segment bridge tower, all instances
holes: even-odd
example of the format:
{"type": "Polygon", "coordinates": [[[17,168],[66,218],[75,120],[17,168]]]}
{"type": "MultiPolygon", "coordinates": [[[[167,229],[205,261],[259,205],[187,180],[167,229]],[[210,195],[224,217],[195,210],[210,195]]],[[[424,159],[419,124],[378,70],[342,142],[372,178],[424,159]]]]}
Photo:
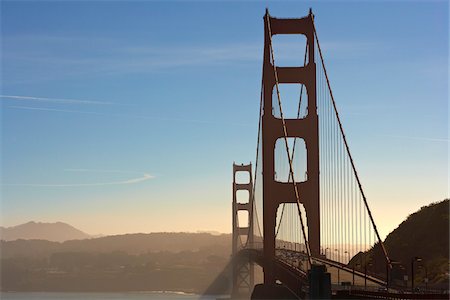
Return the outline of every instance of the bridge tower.
{"type": "Polygon", "coordinates": [[[232,214],[233,225],[232,238],[233,273],[232,288],[232,298],[237,298],[250,295],[254,285],[254,265],[246,256],[239,252],[242,248],[241,241],[251,246],[253,245],[254,241],[252,216],[253,206],[253,191],[252,168],[252,164],[244,165],[238,165],[233,163],[233,191],[232,214]],[[243,172],[248,173],[249,182],[245,183],[240,183],[236,182],[236,172],[243,172]],[[248,200],[244,202],[238,202],[237,192],[241,190],[248,191],[248,200]],[[247,222],[246,224],[239,224],[239,211],[246,211],[248,215],[247,222]]]}
{"type": "Polygon", "coordinates": [[[311,11],[308,16],[298,19],[280,19],[271,17],[267,10],[264,18],[265,28],[263,71],[263,105],[262,128],[263,200],[264,270],[264,283],[273,285],[276,281],[274,268],[276,225],[277,209],[281,203],[297,203],[293,182],[279,182],[275,180],[275,145],[277,140],[284,137],[282,120],[273,115],[273,93],[276,82],[274,67],[271,62],[271,37],[278,34],[300,34],[306,37],[308,48],[308,57],[307,64],[303,67],[276,67],[279,84],[303,84],[306,89],[308,98],[307,109],[307,115],[301,119],[285,119],[288,138],[301,138],[305,142],[307,154],[307,181],[297,183],[301,202],[306,210],[308,231],[308,240],[312,255],[317,257],[320,253],[320,224],[319,201],[319,138],[316,93],[316,67],[314,53],[314,32],[313,15],[311,11]]]}

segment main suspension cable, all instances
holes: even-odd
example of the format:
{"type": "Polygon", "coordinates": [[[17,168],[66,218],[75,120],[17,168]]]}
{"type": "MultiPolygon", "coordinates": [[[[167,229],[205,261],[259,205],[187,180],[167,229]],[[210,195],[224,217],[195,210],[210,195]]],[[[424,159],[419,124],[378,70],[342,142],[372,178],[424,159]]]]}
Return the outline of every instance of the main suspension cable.
{"type": "Polygon", "coordinates": [[[257,143],[256,152],[255,169],[254,180],[252,190],[252,202],[253,206],[251,212],[251,218],[253,222],[255,216],[256,214],[256,222],[260,236],[262,237],[262,234],[257,213],[255,198],[256,186],[257,182],[259,153],[260,142],[261,128],[262,121],[263,107],[263,98],[264,82],[262,77],[261,82],[260,103],[260,111],[259,115],[258,128],[257,143]]]}

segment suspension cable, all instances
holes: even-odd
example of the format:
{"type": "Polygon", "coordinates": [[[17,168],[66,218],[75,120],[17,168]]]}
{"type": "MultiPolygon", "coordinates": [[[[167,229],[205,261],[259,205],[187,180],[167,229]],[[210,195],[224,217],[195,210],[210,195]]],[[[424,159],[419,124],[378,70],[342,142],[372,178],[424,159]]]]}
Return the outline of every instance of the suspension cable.
{"type": "Polygon", "coordinates": [[[369,207],[363,190],[362,185],[360,180],[352,157],[350,151],[347,141],[339,115],[334,98],[328,76],[324,63],[322,52],[320,46],[319,41],[314,22],[314,18],[312,18],[313,22],[313,26],[314,34],[322,64],[323,69],[326,81],[330,94],[333,106],[338,123],[339,127],[347,153],[349,157],[353,172],[356,178],[357,183],[365,206],[367,210],[369,217],[375,232],[378,239],[382,248],[386,261],[391,269],[393,267],[389,258],[383,242],[380,237],[378,230],[375,223],[369,207]]]}
{"type": "MultiPolygon", "coordinates": [[[[252,223],[256,214],[256,221],[258,229],[260,236],[262,236],[261,229],[259,222],[258,216],[257,215],[257,211],[255,203],[255,196],[257,179],[258,167],[259,150],[260,142],[260,137],[262,120],[263,108],[263,94],[264,86],[263,84],[264,82],[262,77],[261,80],[260,103],[260,111],[259,115],[258,128],[257,143],[256,152],[255,169],[254,180],[252,188],[252,200],[251,198],[252,204],[251,215],[250,217],[252,221],[252,223]]],[[[249,227],[249,231],[254,229],[249,227]]],[[[248,243],[248,238],[247,240],[246,247],[248,243]]]]}

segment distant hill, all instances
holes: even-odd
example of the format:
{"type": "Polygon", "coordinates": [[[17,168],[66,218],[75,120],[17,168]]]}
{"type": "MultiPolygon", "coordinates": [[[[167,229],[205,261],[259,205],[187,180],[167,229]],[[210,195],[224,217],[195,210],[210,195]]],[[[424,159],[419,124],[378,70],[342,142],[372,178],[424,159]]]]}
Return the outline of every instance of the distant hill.
{"type": "Polygon", "coordinates": [[[69,292],[157,291],[164,290],[200,293],[207,292],[227,295],[230,284],[228,263],[231,252],[231,234],[214,235],[207,233],[151,233],[149,234],[132,234],[111,236],[81,240],[73,240],[62,242],[54,242],[42,240],[27,240],[1,241],[0,291],[61,291],[69,292]]]}
{"type": "Polygon", "coordinates": [[[68,224],[60,222],[52,223],[44,223],[32,221],[21,225],[10,227],[0,227],[0,239],[6,241],[11,241],[21,239],[29,240],[30,239],[36,239],[60,242],[71,240],[86,239],[92,237],[68,224]]]}
{"type": "Polygon", "coordinates": [[[225,256],[231,255],[231,234],[213,235],[206,233],[151,233],[147,234],[139,233],[134,234],[130,234],[110,236],[80,240],[70,240],[62,242],[55,242],[43,240],[29,240],[1,241],[1,258],[20,257],[47,257],[54,253],[61,252],[78,252],[107,253],[117,251],[124,252],[130,254],[140,254],[150,252],[155,252],[166,251],[175,253],[185,251],[196,251],[208,249],[213,253],[225,256]]]}
{"type": "MultiPolygon", "coordinates": [[[[391,259],[400,263],[402,267],[398,270],[394,270],[394,274],[403,272],[403,274],[398,274],[400,279],[405,275],[411,276],[411,259],[414,257],[420,257],[423,261],[415,263],[415,280],[416,286],[423,284],[425,276],[425,269],[428,273],[429,285],[443,287],[448,287],[449,273],[449,198],[423,207],[418,211],[412,214],[387,236],[384,244],[391,259]]],[[[368,261],[372,262],[371,266],[367,269],[380,274],[385,274],[386,267],[380,245],[377,245],[365,254],[368,261]]],[[[364,254],[360,253],[351,260],[350,265],[357,263],[364,254]]]]}

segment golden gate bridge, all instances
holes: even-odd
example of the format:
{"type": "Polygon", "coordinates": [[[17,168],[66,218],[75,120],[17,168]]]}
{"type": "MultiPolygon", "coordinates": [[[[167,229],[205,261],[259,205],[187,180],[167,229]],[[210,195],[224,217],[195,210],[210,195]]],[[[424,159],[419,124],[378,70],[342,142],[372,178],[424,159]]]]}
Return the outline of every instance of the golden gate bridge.
{"type": "Polygon", "coordinates": [[[405,293],[397,287],[392,277],[398,264],[390,259],[381,239],[352,156],[333,94],[314,22],[314,16],[311,10],[306,17],[294,19],[283,19],[271,17],[267,9],[264,18],[264,48],[259,119],[255,165],[233,165],[233,298],[248,297],[252,292],[255,299],[299,298],[322,299],[372,298],[393,299],[447,299],[447,295],[405,293]],[[298,49],[299,56],[303,54],[303,66],[278,66],[272,40],[275,35],[303,35],[306,39],[305,49],[298,49]],[[298,99],[285,99],[283,91],[286,85],[295,85],[300,90],[298,99]],[[254,288],[254,263],[263,267],[264,283],[254,288]],[[283,105],[287,101],[297,101],[297,110],[294,118],[287,118],[283,105]],[[237,173],[246,173],[250,176],[247,182],[236,181],[237,173]],[[249,197],[244,201],[239,201],[237,196],[240,191],[246,191],[249,197]],[[376,272],[367,272],[375,265],[381,265],[385,268],[376,272]]]}

